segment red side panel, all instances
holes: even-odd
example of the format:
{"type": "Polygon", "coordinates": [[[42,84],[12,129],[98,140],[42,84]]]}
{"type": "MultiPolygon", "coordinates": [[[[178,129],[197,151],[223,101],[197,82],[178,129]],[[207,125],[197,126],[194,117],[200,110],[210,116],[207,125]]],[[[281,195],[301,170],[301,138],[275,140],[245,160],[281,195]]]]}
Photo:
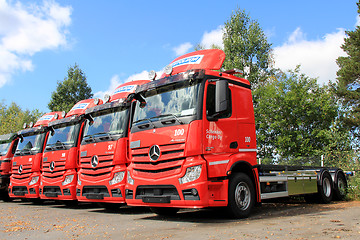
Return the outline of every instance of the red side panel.
{"type": "MultiPolygon", "coordinates": [[[[170,64],[173,68],[172,76],[178,73],[193,69],[218,70],[220,69],[225,59],[225,54],[222,50],[218,49],[209,49],[205,50],[201,50],[186,54],[175,59],[170,64]]],[[[167,76],[164,73],[162,77],[167,76]]]]}

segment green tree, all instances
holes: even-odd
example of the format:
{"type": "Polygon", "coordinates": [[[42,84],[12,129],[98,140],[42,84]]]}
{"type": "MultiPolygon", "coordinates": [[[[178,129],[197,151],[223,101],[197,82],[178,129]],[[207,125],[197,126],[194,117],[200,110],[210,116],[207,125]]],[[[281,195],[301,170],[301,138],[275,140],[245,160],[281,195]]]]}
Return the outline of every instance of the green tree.
{"type": "MultiPolygon", "coordinates": [[[[340,68],[337,73],[338,76],[336,84],[333,85],[335,92],[340,99],[343,109],[349,110],[343,115],[344,121],[352,130],[358,130],[360,125],[360,27],[357,25],[354,31],[346,31],[347,36],[344,43],[341,47],[347,54],[347,56],[338,58],[337,63],[340,68]]],[[[357,4],[358,8],[358,12],[360,16],[360,0],[357,4]]]]}
{"type": "Polygon", "coordinates": [[[76,63],[73,67],[69,67],[67,77],[61,82],[58,81],[58,85],[56,91],[52,92],[51,99],[48,106],[51,111],[69,111],[72,107],[76,103],[81,100],[92,98],[93,96],[91,87],[87,85],[86,77],[84,73],[76,63]]]}
{"type": "Polygon", "coordinates": [[[23,111],[17,104],[13,102],[8,106],[6,105],[4,101],[1,102],[0,111],[0,135],[9,133],[13,133],[18,131],[22,129],[24,123],[28,123],[32,122],[34,123],[44,114],[41,112],[37,109],[31,111],[27,110],[23,111]]]}
{"type": "Polygon", "coordinates": [[[270,70],[272,61],[271,48],[271,44],[268,43],[266,35],[262,30],[257,21],[251,19],[249,15],[243,10],[238,9],[233,12],[229,20],[225,23],[224,30],[223,40],[226,57],[223,67],[226,69],[238,68],[244,72],[244,77],[250,81],[253,89],[256,89],[258,85],[266,79],[270,70]]]}
{"type": "Polygon", "coordinates": [[[338,114],[338,107],[335,99],[328,86],[321,86],[317,84],[317,80],[300,73],[300,66],[293,71],[285,73],[277,69],[274,75],[258,90],[259,98],[255,115],[256,122],[259,157],[270,162],[275,158],[279,163],[288,164],[320,164],[320,158],[312,158],[335,150],[350,149],[350,142],[346,130],[339,125],[335,124],[338,114]],[[334,141],[340,141],[335,144],[334,141]]]}

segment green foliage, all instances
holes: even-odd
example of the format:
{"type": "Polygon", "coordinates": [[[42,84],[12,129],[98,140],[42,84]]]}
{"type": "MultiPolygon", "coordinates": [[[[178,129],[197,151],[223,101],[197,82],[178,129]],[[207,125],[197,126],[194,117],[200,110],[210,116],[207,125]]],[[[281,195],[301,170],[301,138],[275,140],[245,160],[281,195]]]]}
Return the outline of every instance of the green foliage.
{"type": "Polygon", "coordinates": [[[350,150],[350,144],[349,137],[346,130],[334,124],[335,120],[338,115],[338,107],[332,93],[326,85],[322,87],[317,84],[317,80],[300,73],[300,68],[298,67],[293,71],[286,73],[276,70],[274,75],[261,87],[255,90],[259,97],[255,105],[255,115],[259,155],[266,163],[273,162],[271,159],[276,159],[278,163],[296,165],[318,165],[320,162],[320,157],[325,151],[329,152],[333,151],[350,150]]]}
{"type": "Polygon", "coordinates": [[[271,44],[268,43],[266,35],[262,30],[257,21],[251,19],[245,11],[238,9],[231,15],[230,19],[225,23],[223,40],[226,57],[223,67],[226,69],[238,68],[244,72],[244,77],[250,81],[253,89],[257,88],[258,84],[262,83],[268,76],[272,61],[271,52],[271,44]]]}
{"type": "Polygon", "coordinates": [[[24,123],[36,122],[38,118],[40,118],[43,114],[37,109],[31,111],[27,110],[23,111],[17,104],[13,102],[8,106],[6,105],[4,101],[1,102],[0,111],[0,135],[10,133],[14,133],[22,129],[24,123]]]}
{"type": "Polygon", "coordinates": [[[64,111],[68,112],[78,101],[91,98],[93,97],[92,91],[91,87],[88,86],[84,72],[83,72],[76,63],[73,67],[69,67],[68,72],[68,76],[62,82],[58,82],[57,90],[52,93],[51,99],[48,106],[51,111],[64,111]]]}
{"type": "MultiPolygon", "coordinates": [[[[358,130],[360,125],[360,27],[357,25],[354,31],[345,31],[348,37],[344,39],[345,41],[343,45],[342,44],[342,49],[347,53],[347,57],[340,57],[337,59],[337,63],[340,68],[337,73],[338,76],[336,84],[334,85],[335,93],[339,96],[344,109],[349,110],[344,115],[344,122],[353,130],[358,130]]],[[[357,4],[358,8],[358,12],[360,15],[360,0],[357,4]]]]}

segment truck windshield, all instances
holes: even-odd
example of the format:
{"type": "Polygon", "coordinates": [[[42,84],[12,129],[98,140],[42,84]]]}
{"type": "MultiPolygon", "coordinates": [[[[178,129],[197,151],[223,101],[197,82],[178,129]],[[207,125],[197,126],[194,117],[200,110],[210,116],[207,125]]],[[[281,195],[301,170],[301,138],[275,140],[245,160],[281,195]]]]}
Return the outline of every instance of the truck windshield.
{"type": "Polygon", "coordinates": [[[92,116],[93,121],[87,120],[85,124],[84,135],[84,142],[102,141],[111,140],[116,140],[121,137],[126,133],[128,113],[128,109],[120,111],[106,111],[106,114],[92,116]]]}
{"type": "Polygon", "coordinates": [[[23,136],[23,141],[19,141],[15,154],[18,155],[28,155],[35,154],[41,152],[43,143],[44,143],[45,135],[47,133],[38,133],[36,134],[23,136]]]}
{"type": "Polygon", "coordinates": [[[179,117],[195,115],[197,111],[200,83],[191,86],[182,84],[177,88],[173,85],[166,86],[146,92],[145,96],[146,105],[142,109],[137,102],[137,104],[134,115],[134,124],[141,124],[145,121],[150,122],[163,119],[161,118],[175,118],[176,121],[180,121],[179,117]]]}
{"type": "Polygon", "coordinates": [[[7,143],[4,143],[0,144],[0,156],[2,156],[6,155],[10,146],[11,142],[7,143]]]}
{"type": "Polygon", "coordinates": [[[75,144],[77,141],[81,124],[82,123],[76,123],[78,124],[67,125],[69,126],[58,127],[54,126],[54,131],[53,133],[49,135],[46,146],[46,150],[55,150],[68,149],[75,146],[75,144]]]}

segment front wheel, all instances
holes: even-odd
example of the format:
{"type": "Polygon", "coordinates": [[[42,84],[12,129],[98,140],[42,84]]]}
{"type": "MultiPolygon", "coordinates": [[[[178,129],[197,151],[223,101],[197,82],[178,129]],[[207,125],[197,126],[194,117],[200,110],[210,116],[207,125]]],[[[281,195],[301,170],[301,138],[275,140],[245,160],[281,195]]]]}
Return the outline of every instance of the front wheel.
{"type": "Polygon", "coordinates": [[[254,205],[255,201],[255,189],[253,183],[248,175],[241,173],[236,173],[230,180],[229,186],[228,199],[228,205],[227,210],[229,214],[233,217],[238,218],[245,218],[249,216],[254,205]]]}

